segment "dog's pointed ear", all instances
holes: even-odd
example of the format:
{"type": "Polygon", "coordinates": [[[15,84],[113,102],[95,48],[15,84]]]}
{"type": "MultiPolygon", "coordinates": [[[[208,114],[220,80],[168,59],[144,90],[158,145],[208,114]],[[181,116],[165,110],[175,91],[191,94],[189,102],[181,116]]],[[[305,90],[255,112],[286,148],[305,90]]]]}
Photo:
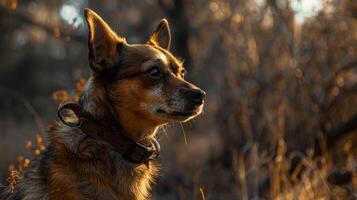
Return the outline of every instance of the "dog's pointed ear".
{"type": "Polygon", "coordinates": [[[171,33],[168,21],[166,19],[162,19],[161,21],[154,32],[152,33],[149,42],[148,40],[148,44],[155,45],[159,46],[167,50],[171,49],[170,48],[171,42],[171,33]]]}
{"type": "Polygon", "coordinates": [[[124,39],[117,36],[100,16],[90,9],[84,9],[84,14],[88,25],[89,31],[88,45],[89,49],[89,63],[93,71],[98,72],[102,72],[107,70],[114,66],[118,61],[119,57],[118,46],[125,42],[124,39]]]}

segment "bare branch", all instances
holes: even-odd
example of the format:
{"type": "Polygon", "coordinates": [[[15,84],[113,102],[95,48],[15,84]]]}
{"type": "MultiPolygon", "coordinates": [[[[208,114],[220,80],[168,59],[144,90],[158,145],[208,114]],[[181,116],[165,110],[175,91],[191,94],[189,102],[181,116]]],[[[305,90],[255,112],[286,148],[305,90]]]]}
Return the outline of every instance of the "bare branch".
{"type": "MultiPolygon", "coordinates": [[[[2,13],[13,19],[24,22],[30,25],[35,26],[42,29],[49,35],[54,36],[54,30],[59,27],[50,26],[45,24],[39,23],[29,16],[25,14],[15,10],[16,11],[11,11],[5,8],[0,6],[0,13],[2,13]]],[[[71,33],[61,30],[61,34],[62,32],[64,36],[68,36],[73,40],[81,42],[83,42],[87,39],[82,34],[76,33],[71,33]]]]}

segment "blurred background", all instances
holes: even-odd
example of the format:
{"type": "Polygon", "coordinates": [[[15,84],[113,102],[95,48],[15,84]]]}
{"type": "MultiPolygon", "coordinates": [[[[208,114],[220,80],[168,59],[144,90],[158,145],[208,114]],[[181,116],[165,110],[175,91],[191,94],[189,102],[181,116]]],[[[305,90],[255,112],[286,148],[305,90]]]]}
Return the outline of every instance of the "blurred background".
{"type": "Polygon", "coordinates": [[[190,123],[169,125],[160,130],[159,139],[163,149],[162,172],[153,190],[153,199],[357,199],[357,2],[353,0],[147,0],[20,0],[0,0],[0,179],[3,184],[9,175],[8,170],[17,166],[26,158],[30,159],[36,156],[36,151],[29,151],[29,142],[41,143],[41,137],[46,138],[46,128],[56,117],[56,111],[59,101],[77,94],[89,74],[87,55],[87,28],[84,23],[83,8],[88,7],[97,12],[119,35],[127,37],[128,43],[144,43],[161,18],[168,18],[173,34],[173,51],[175,55],[184,59],[189,79],[206,90],[208,97],[204,113],[190,123]]]}

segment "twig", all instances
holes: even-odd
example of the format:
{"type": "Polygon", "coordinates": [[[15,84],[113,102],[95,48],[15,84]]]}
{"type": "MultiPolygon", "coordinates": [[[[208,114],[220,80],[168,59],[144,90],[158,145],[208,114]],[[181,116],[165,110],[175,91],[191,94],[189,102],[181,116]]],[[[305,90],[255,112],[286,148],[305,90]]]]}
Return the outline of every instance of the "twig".
{"type": "MultiPolygon", "coordinates": [[[[0,6],[0,13],[2,13],[12,18],[13,19],[24,22],[31,25],[35,26],[42,29],[49,35],[56,37],[53,33],[54,33],[55,30],[58,30],[58,27],[54,27],[44,24],[40,23],[36,21],[31,17],[16,10],[15,11],[11,11],[5,8],[0,6]]],[[[65,32],[62,30],[60,30],[63,35],[68,36],[73,40],[77,41],[82,42],[86,40],[84,36],[81,34],[77,34],[66,32],[65,32]]]]}
{"type": "Polygon", "coordinates": [[[203,189],[201,188],[199,189],[201,194],[202,200],[206,200],[203,189]]]}
{"type": "Polygon", "coordinates": [[[22,95],[19,93],[15,91],[10,90],[6,88],[0,88],[0,92],[6,93],[13,97],[15,99],[20,99],[25,107],[33,117],[36,124],[41,134],[44,135],[45,131],[45,126],[42,119],[38,113],[28,100],[22,95]]]}

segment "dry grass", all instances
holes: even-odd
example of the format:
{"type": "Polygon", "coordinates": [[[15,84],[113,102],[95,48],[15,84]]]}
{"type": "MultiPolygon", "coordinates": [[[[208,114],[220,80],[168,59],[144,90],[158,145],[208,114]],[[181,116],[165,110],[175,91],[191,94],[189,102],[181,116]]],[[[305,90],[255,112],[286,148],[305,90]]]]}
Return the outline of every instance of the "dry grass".
{"type": "MultiPolygon", "coordinates": [[[[204,114],[188,124],[180,124],[164,127],[159,137],[162,148],[162,175],[154,188],[154,199],[213,199],[295,199],[299,200],[328,199],[357,199],[357,136],[356,132],[357,114],[357,52],[356,43],[357,39],[356,4],[354,0],[324,1],[321,11],[301,24],[296,23],[295,11],[282,1],[268,0],[257,6],[256,1],[238,0],[194,0],[154,1],[124,0],[120,5],[113,0],[108,0],[101,4],[89,4],[117,27],[120,34],[133,35],[135,42],[145,37],[150,24],[155,24],[163,15],[172,21],[174,53],[185,58],[190,78],[205,89],[208,95],[204,114]]],[[[58,75],[73,75],[73,80],[79,80],[71,91],[68,78],[58,77],[58,81],[69,83],[50,88],[67,88],[53,93],[52,98],[57,104],[63,101],[77,100],[85,82],[81,77],[88,70],[86,49],[85,38],[78,28],[67,27],[56,14],[59,8],[47,2],[36,2],[46,17],[57,16],[48,22],[30,18],[26,13],[35,4],[13,1],[5,1],[8,8],[0,7],[0,26],[21,32],[4,32],[0,39],[3,43],[1,56],[5,66],[10,69],[17,67],[23,72],[41,74],[42,81],[38,90],[48,89],[56,70],[52,67],[46,75],[41,69],[49,69],[50,56],[46,45],[55,47],[51,51],[64,50],[69,56],[50,63],[60,69],[58,75]],[[25,33],[31,46],[27,48],[18,47],[10,42],[25,33]],[[34,62],[16,65],[17,57],[12,60],[15,55],[29,56],[34,62]],[[27,50],[33,48],[40,52],[37,58],[27,50]],[[39,42],[41,38],[47,38],[43,43],[39,42]],[[65,48],[77,50],[72,52],[65,48]]],[[[4,138],[1,142],[1,166],[4,170],[10,161],[18,164],[10,166],[10,188],[16,183],[16,179],[30,159],[44,149],[42,141],[32,133],[43,133],[43,122],[36,110],[26,98],[11,90],[5,95],[20,101],[31,114],[25,125],[13,120],[9,123],[0,122],[3,127],[13,127],[4,131],[4,138]],[[28,140],[33,136],[34,142],[26,142],[27,153],[21,150],[23,142],[28,140]],[[24,154],[16,161],[17,154],[24,154]],[[39,130],[33,129],[35,123],[39,130]]],[[[28,80],[28,84],[38,81],[37,76],[28,80]]],[[[39,104],[50,101],[47,95],[39,104]]],[[[24,87],[24,91],[34,91],[32,87],[24,87]]],[[[9,81],[11,88],[16,88],[15,82],[9,81]]],[[[56,105],[51,105],[53,109],[51,121],[56,105]]],[[[20,86],[27,85],[21,82],[20,86]]]]}

